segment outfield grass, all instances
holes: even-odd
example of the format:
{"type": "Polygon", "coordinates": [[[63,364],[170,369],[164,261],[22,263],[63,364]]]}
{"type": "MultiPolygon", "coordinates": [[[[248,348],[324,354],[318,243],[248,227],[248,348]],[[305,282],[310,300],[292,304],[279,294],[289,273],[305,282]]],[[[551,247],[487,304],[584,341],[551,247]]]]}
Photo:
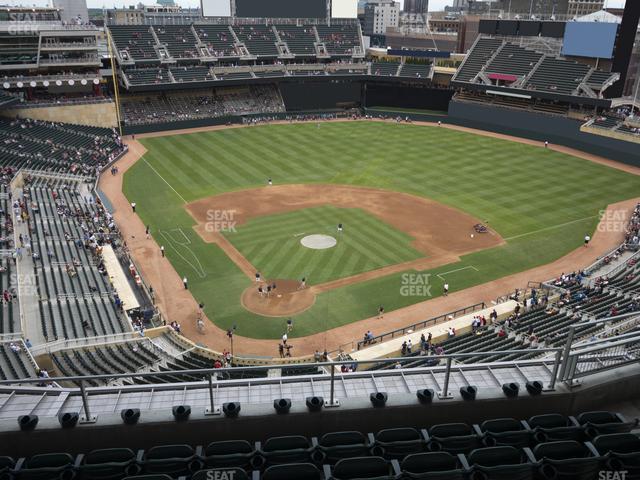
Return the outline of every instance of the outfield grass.
{"type": "MultiPolygon", "coordinates": [[[[188,275],[193,295],[206,304],[209,317],[223,329],[238,324],[238,334],[259,338],[278,338],[285,322],[261,317],[242,310],[238,298],[250,282],[216,245],[204,243],[193,229],[194,221],[183,207],[183,203],[228,191],[263,186],[269,176],[277,183],[329,183],[378,187],[427,197],[453,206],[487,222],[507,241],[506,245],[465,256],[457,263],[429,270],[433,282],[432,293],[440,293],[444,277],[454,291],[550,262],[579,246],[585,234],[594,232],[600,210],[608,204],[638,196],[640,178],[611,168],[538,147],[436,127],[375,122],[346,122],[317,124],[273,125],[143,139],[148,152],[125,176],[124,189],[158,242],[165,242],[159,231],[180,232],[167,254],[180,276],[188,275]]],[[[374,315],[380,303],[389,311],[426,299],[419,297],[404,297],[399,294],[402,281],[399,273],[320,294],[314,306],[296,319],[295,336],[307,335],[374,315]]]]}
{"type": "Polygon", "coordinates": [[[267,278],[294,279],[306,278],[308,284],[312,285],[424,257],[425,255],[409,246],[413,238],[360,209],[324,206],[255,218],[224,234],[238,250],[267,278]],[[313,250],[300,245],[300,239],[309,234],[323,234],[333,236],[338,242],[335,247],[323,250],[313,250]],[[342,233],[337,232],[337,223],[343,223],[342,233]]]}

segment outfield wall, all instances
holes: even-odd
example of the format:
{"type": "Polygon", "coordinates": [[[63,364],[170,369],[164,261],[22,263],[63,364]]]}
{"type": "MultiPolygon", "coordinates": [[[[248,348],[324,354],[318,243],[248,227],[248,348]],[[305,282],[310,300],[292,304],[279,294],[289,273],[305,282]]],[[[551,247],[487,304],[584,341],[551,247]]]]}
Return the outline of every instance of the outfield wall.
{"type": "Polygon", "coordinates": [[[362,83],[357,81],[347,82],[342,81],[332,82],[328,82],[324,79],[322,80],[308,80],[292,83],[280,83],[279,87],[287,111],[292,112],[327,109],[334,109],[344,107],[353,107],[361,105],[362,91],[362,83]]]}
{"type": "Polygon", "coordinates": [[[454,92],[453,90],[447,89],[425,88],[417,86],[413,86],[390,84],[367,83],[365,87],[364,100],[365,107],[385,106],[389,107],[447,111],[449,103],[454,92]]]}
{"type": "Polygon", "coordinates": [[[527,138],[562,145],[635,166],[640,166],[640,148],[634,143],[579,131],[583,121],[556,116],[465,102],[450,101],[447,122],[462,126],[527,138]]]}
{"type": "Polygon", "coordinates": [[[97,102],[95,103],[71,104],[67,105],[20,108],[3,110],[0,114],[5,117],[16,118],[27,118],[53,122],[61,122],[80,125],[113,128],[117,126],[117,120],[115,102],[97,102]]]}

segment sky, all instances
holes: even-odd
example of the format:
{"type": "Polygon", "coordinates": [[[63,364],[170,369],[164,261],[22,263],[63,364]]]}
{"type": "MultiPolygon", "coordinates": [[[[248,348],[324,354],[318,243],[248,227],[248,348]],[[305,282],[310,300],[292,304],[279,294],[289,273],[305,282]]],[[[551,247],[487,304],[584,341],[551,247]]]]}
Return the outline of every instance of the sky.
{"type": "MultiPolygon", "coordinates": [[[[98,8],[105,7],[109,8],[115,6],[119,7],[138,4],[141,0],[87,0],[89,8],[98,8]]],[[[0,5],[15,5],[30,6],[34,5],[41,6],[49,6],[49,0],[0,0],[0,5]]],[[[443,10],[445,6],[453,4],[452,0],[430,0],[428,8],[432,11],[443,10]]],[[[184,7],[195,7],[200,5],[200,0],[176,0],[176,3],[184,7]]],[[[620,7],[624,6],[625,0],[606,0],[606,7],[620,7]]],[[[149,4],[156,3],[152,0],[143,0],[142,3],[149,4]]]]}

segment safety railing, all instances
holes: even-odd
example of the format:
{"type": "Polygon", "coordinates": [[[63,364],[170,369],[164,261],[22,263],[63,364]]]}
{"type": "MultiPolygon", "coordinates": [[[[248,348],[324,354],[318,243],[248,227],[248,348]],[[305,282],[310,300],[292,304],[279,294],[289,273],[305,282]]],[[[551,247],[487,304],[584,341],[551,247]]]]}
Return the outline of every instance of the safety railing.
{"type": "MultiPolygon", "coordinates": [[[[208,392],[208,406],[204,414],[211,415],[220,414],[220,407],[216,401],[216,394],[219,384],[227,381],[219,378],[241,372],[247,373],[264,371],[274,368],[282,368],[282,364],[281,365],[257,366],[185,370],[139,373],[111,374],[101,375],[56,377],[0,381],[0,393],[9,389],[16,389],[12,385],[21,385],[20,391],[24,393],[35,392],[23,386],[45,387],[49,384],[75,384],[78,388],[65,390],[71,394],[81,396],[84,415],[82,419],[82,423],[91,423],[97,420],[92,414],[90,398],[92,394],[97,395],[114,388],[155,391],[165,388],[176,388],[175,379],[189,377],[203,379],[199,381],[186,381],[180,384],[180,388],[206,388],[208,392]],[[112,382],[116,380],[133,380],[147,378],[156,382],[160,380],[161,384],[112,387],[89,388],[88,386],[97,382],[112,382]]],[[[554,357],[550,370],[549,381],[544,387],[548,390],[555,389],[557,375],[560,365],[562,348],[546,348],[548,349],[491,351],[478,353],[464,353],[418,357],[428,359],[432,362],[437,362],[437,366],[407,369],[403,371],[431,371],[437,368],[444,376],[437,394],[442,400],[452,398],[450,387],[452,371],[476,370],[484,364],[461,364],[464,359],[480,355],[485,358],[497,355],[526,355],[534,352],[538,354],[547,354],[554,357]]],[[[325,407],[339,406],[339,401],[336,395],[336,381],[341,375],[336,375],[341,365],[348,365],[361,375],[397,375],[398,369],[380,371],[370,370],[358,372],[359,367],[374,367],[383,363],[407,361],[407,357],[369,360],[337,362],[321,362],[303,365],[305,369],[311,367],[328,370],[328,375],[314,375],[313,378],[329,378],[330,396],[325,402],[325,407]]],[[[527,365],[550,365],[552,361],[536,360],[513,360],[502,365],[511,368],[518,369],[527,365]]],[[[251,378],[250,382],[252,386],[273,382],[274,378],[251,378]]],[[[501,365],[499,362],[487,363],[494,369],[501,365]]],[[[34,391],[42,393],[42,389],[34,391]]]]}
{"type": "Polygon", "coordinates": [[[378,335],[367,341],[363,340],[357,342],[356,349],[358,350],[366,344],[376,343],[384,341],[413,332],[417,330],[423,329],[428,326],[435,325],[451,317],[455,318],[461,315],[465,315],[482,309],[487,308],[485,302],[482,302],[469,306],[453,311],[407,326],[388,332],[378,335]]]}

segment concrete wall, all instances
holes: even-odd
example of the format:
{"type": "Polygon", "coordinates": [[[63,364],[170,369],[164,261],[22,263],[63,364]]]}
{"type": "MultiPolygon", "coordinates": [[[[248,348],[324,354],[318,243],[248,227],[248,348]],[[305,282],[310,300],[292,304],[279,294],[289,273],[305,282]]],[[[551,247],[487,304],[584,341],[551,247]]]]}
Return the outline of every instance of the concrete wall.
{"type": "Polygon", "coordinates": [[[95,103],[26,108],[3,110],[0,115],[13,118],[17,117],[22,118],[28,118],[56,122],[112,128],[117,126],[116,110],[114,102],[101,102],[95,103]]]}

